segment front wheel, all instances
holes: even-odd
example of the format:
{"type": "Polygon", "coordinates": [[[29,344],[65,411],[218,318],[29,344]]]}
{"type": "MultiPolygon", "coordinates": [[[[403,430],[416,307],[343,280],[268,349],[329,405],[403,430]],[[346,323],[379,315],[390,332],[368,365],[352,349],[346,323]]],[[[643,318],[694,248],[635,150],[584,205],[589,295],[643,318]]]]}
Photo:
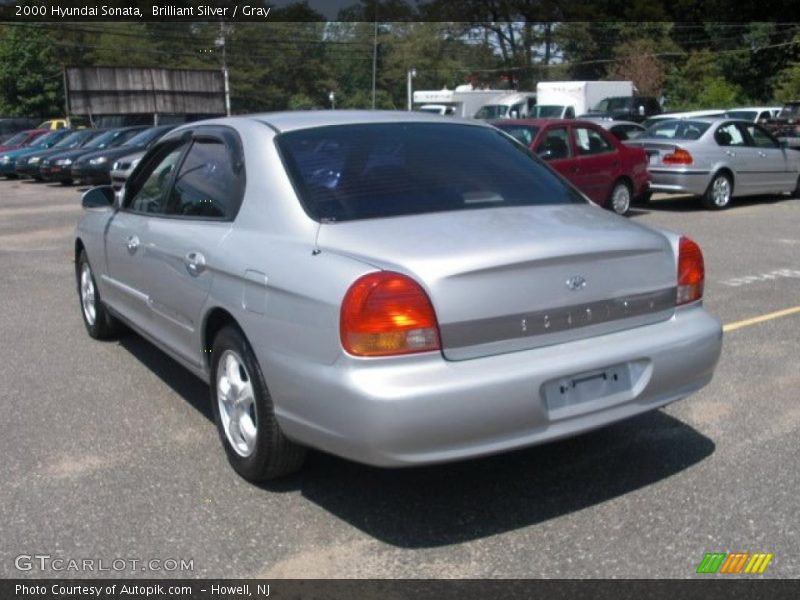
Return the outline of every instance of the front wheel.
{"type": "Polygon", "coordinates": [[[725,174],[721,173],[714,176],[703,198],[703,204],[707,209],[714,210],[721,210],[728,207],[731,199],[733,186],[730,177],[725,174]]]}
{"type": "Polygon", "coordinates": [[[247,480],[255,482],[273,479],[293,473],[301,467],[306,455],[306,449],[285,437],[277,421],[273,402],[257,360],[249,344],[239,329],[231,325],[222,329],[216,337],[212,348],[210,391],[212,407],[220,438],[230,463],[236,472],[247,480]]]}
{"type": "Polygon", "coordinates": [[[631,200],[632,194],[629,185],[623,181],[618,181],[614,186],[611,192],[609,202],[609,208],[615,213],[622,216],[626,215],[629,211],[631,204],[631,200]]]}
{"type": "Polygon", "coordinates": [[[96,339],[104,339],[113,337],[119,332],[119,322],[108,311],[101,299],[92,270],[85,251],[81,251],[78,260],[76,271],[77,284],[83,322],[89,335],[96,339]]]}

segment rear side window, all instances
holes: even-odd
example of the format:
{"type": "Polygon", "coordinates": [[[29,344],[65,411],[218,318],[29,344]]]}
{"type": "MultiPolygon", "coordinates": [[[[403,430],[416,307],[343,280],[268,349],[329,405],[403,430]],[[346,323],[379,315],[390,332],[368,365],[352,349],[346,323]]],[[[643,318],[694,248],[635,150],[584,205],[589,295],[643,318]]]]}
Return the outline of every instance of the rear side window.
{"type": "Polygon", "coordinates": [[[541,141],[536,149],[537,154],[544,160],[555,160],[569,158],[571,154],[567,129],[564,127],[550,129],[546,131],[541,141]]]}
{"type": "Polygon", "coordinates": [[[614,149],[610,143],[596,130],[586,127],[573,127],[578,154],[581,156],[588,155],[600,154],[613,151],[614,149]]]}
{"type": "Polygon", "coordinates": [[[284,133],[277,136],[276,142],[304,207],[311,217],[318,220],[352,220],[470,209],[547,204],[585,203],[584,199],[524,148],[492,128],[464,125],[429,123],[383,123],[321,127],[284,133]]]}
{"type": "Polygon", "coordinates": [[[710,123],[700,121],[679,119],[656,122],[644,133],[642,137],[690,140],[698,139],[710,128],[710,123]]]}
{"type": "Polygon", "coordinates": [[[198,140],[193,143],[180,168],[169,196],[165,214],[188,217],[215,218],[224,218],[236,212],[231,205],[238,197],[239,179],[234,170],[227,148],[221,141],[211,140],[198,140]]]}

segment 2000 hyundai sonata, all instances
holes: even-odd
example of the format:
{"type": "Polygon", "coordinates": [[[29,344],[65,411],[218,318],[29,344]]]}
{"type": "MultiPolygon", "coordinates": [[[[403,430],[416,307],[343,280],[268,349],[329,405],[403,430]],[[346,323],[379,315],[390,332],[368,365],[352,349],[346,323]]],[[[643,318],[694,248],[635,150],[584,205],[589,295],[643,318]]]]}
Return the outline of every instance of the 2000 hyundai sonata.
{"type": "Polygon", "coordinates": [[[709,383],[721,350],[721,323],[702,308],[704,270],[701,249],[687,238],[646,228],[598,208],[506,134],[485,124],[409,113],[327,111],[265,114],[188,124],[168,134],[143,158],[116,200],[110,187],[87,191],[75,244],[77,282],[84,324],[92,338],[110,337],[121,321],[138,331],[210,385],[211,401],[222,443],[235,470],[250,480],[278,477],[298,469],[309,446],[372,465],[395,466],[441,462],[501,452],[581,433],[671,403],[709,383]]]}

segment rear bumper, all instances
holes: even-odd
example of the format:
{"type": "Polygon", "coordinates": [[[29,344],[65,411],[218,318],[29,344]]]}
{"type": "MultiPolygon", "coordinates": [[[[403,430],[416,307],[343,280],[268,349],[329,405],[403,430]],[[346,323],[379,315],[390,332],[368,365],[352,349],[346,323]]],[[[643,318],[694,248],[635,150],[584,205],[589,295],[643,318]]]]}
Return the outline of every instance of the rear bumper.
{"type": "Polygon", "coordinates": [[[292,357],[271,354],[264,368],[276,406],[279,421],[286,434],[304,444],[360,462],[380,466],[404,466],[444,462],[496,453],[573,436],[657,408],[696,392],[710,381],[721,351],[722,331],[720,322],[699,306],[680,308],[670,320],[625,331],[564,344],[464,361],[445,361],[438,352],[397,359],[358,360],[348,357],[331,366],[306,364],[292,357]],[[629,388],[563,408],[549,408],[545,396],[546,384],[620,364],[632,373],[629,388]]]}
{"type": "Polygon", "coordinates": [[[653,192],[700,195],[704,194],[710,182],[712,174],[710,171],[694,169],[678,169],[650,168],[650,190],[653,192]]]}

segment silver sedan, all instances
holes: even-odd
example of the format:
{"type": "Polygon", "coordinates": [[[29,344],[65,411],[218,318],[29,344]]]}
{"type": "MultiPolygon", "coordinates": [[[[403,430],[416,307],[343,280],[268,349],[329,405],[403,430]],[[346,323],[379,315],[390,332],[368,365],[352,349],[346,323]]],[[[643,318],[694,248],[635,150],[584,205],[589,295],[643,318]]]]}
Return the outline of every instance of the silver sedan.
{"type": "Polygon", "coordinates": [[[124,323],[150,340],[208,384],[219,435],[232,467],[247,480],[279,477],[298,469],[309,447],[377,466],[422,465],[491,454],[571,436],[661,407],[695,392],[711,380],[721,349],[721,325],[702,306],[704,272],[701,248],[685,236],[648,229],[598,208],[509,136],[481,122],[414,113],[347,111],[302,111],[220,119],[182,126],[164,137],[139,163],[116,199],[110,186],[87,191],[75,241],[76,276],[81,312],[89,336],[112,337],[124,323]]]}
{"type": "Polygon", "coordinates": [[[708,209],[722,209],[728,207],[733,197],[772,194],[791,193],[796,197],[800,196],[800,152],[785,147],[760,125],[748,121],[720,118],[670,119],[655,123],[639,137],[626,143],[643,147],[649,156],[650,191],[699,195],[708,209]]]}

